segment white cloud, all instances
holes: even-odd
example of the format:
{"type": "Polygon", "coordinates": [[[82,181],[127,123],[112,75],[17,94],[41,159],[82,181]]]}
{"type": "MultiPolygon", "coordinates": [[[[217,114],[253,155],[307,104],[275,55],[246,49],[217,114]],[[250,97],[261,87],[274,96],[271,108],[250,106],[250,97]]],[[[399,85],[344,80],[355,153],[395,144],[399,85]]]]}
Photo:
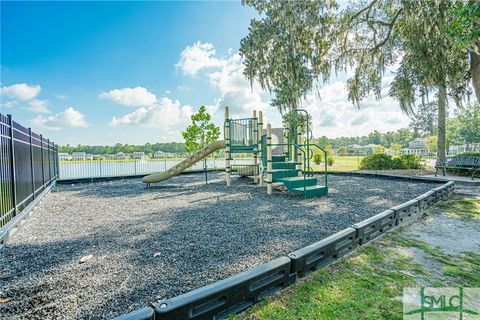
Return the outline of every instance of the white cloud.
{"type": "Polygon", "coordinates": [[[69,100],[70,97],[69,96],[64,94],[54,93],[55,97],[60,100],[65,100],[63,101],[69,100]]]}
{"type": "Polygon", "coordinates": [[[183,91],[189,91],[190,89],[190,87],[183,85],[181,85],[177,87],[178,90],[183,91]]]}
{"type": "Polygon", "coordinates": [[[354,118],[350,121],[350,125],[353,126],[359,126],[364,124],[369,120],[367,116],[364,114],[362,114],[354,118]]]}
{"type": "Polygon", "coordinates": [[[18,106],[19,104],[19,102],[15,100],[10,100],[12,101],[8,101],[4,103],[3,102],[1,106],[6,109],[14,108],[18,106]]]}
{"type": "Polygon", "coordinates": [[[184,126],[188,124],[193,111],[190,106],[182,106],[178,100],[172,100],[169,98],[164,97],[159,100],[157,104],[150,106],[140,108],[119,118],[113,117],[110,124],[112,126],[127,125],[131,125],[160,128],[165,132],[175,127],[180,131],[180,126],[184,126]]]}
{"type": "Polygon", "coordinates": [[[0,89],[0,94],[4,94],[13,99],[24,101],[32,100],[40,93],[41,89],[41,85],[29,85],[25,83],[20,83],[7,86],[2,86],[0,89]]]}
{"type": "Polygon", "coordinates": [[[176,67],[182,70],[185,75],[194,76],[198,73],[197,72],[203,69],[215,67],[220,67],[224,64],[224,60],[213,57],[216,53],[215,49],[213,44],[209,43],[203,43],[198,41],[191,46],[188,46],[182,51],[180,60],[176,65],[176,67]]]}
{"type": "Polygon", "coordinates": [[[223,108],[227,105],[230,109],[230,113],[232,117],[251,117],[253,110],[262,111],[264,115],[264,121],[270,122],[276,127],[281,126],[281,119],[280,115],[276,109],[271,107],[269,101],[269,95],[263,91],[258,83],[254,82],[252,87],[250,82],[243,75],[244,68],[241,57],[238,53],[232,53],[231,56],[224,60],[221,68],[217,71],[209,72],[208,76],[211,86],[219,90],[220,96],[211,107],[209,111],[214,112],[218,111],[217,120],[223,116],[223,108]]]}
{"type": "Polygon", "coordinates": [[[48,102],[45,100],[34,99],[30,101],[29,100],[27,109],[33,112],[40,113],[48,113],[50,112],[48,108],[48,102]]]}
{"type": "Polygon", "coordinates": [[[76,110],[72,107],[66,109],[62,112],[51,116],[39,116],[30,120],[32,126],[41,129],[56,130],[60,130],[64,128],[76,128],[87,127],[88,125],[83,114],[76,110]]]}
{"type": "Polygon", "coordinates": [[[104,92],[99,95],[100,98],[108,99],[120,104],[128,106],[133,106],[142,107],[154,105],[157,100],[156,96],[145,88],[140,86],[136,86],[138,87],[130,88],[114,89],[107,92],[104,92]]]}
{"type": "Polygon", "coordinates": [[[386,77],[382,86],[382,99],[378,100],[373,96],[368,96],[362,103],[360,109],[354,106],[348,99],[348,93],[345,82],[338,81],[325,85],[317,91],[319,91],[319,95],[312,93],[307,96],[303,104],[305,108],[312,115],[313,129],[314,135],[317,137],[325,135],[329,137],[352,136],[358,136],[367,135],[375,129],[381,132],[392,131],[408,126],[409,118],[403,114],[397,101],[390,97],[385,95],[388,91],[391,78],[386,77]]]}

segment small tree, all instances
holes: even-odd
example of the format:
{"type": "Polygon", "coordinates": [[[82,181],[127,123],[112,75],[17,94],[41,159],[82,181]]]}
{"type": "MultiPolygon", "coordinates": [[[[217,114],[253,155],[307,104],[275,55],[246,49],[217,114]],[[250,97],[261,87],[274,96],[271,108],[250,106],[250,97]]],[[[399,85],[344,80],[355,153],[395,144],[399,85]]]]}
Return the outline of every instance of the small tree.
{"type": "Polygon", "coordinates": [[[318,165],[319,164],[322,162],[323,157],[323,153],[319,152],[315,152],[313,158],[313,162],[318,165]]]}
{"type": "Polygon", "coordinates": [[[338,154],[341,156],[346,156],[348,152],[348,150],[346,146],[340,146],[338,150],[338,154]]]}
{"type": "Polygon", "coordinates": [[[374,154],[384,154],[385,152],[385,148],[381,145],[376,145],[374,150],[374,154]]]}
{"type": "Polygon", "coordinates": [[[401,150],[401,145],[397,143],[392,143],[390,146],[390,148],[392,151],[394,155],[399,155],[401,150]]]}
{"type": "Polygon", "coordinates": [[[334,154],[333,151],[333,146],[331,145],[326,145],[325,148],[325,150],[327,154],[327,156],[330,156],[334,154]]]}
{"type": "Polygon", "coordinates": [[[334,156],[328,156],[327,161],[328,166],[332,166],[334,164],[335,160],[334,156]]]}
{"type": "Polygon", "coordinates": [[[185,141],[185,150],[188,152],[193,152],[197,151],[206,146],[210,143],[218,139],[220,135],[220,128],[211,123],[211,115],[206,112],[205,106],[201,106],[197,113],[191,115],[192,125],[188,126],[186,130],[182,134],[185,141]]]}

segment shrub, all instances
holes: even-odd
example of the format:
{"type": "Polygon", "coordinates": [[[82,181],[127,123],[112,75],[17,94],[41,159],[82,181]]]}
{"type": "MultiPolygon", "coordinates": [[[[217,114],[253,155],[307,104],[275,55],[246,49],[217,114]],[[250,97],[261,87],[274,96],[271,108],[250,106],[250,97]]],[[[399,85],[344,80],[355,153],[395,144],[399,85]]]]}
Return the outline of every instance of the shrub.
{"type": "Polygon", "coordinates": [[[360,164],[360,169],[367,170],[385,170],[392,169],[393,165],[393,161],[391,156],[381,153],[383,154],[377,154],[369,155],[363,158],[360,164]]]}
{"type": "Polygon", "coordinates": [[[332,166],[334,164],[335,160],[333,156],[328,156],[327,159],[328,166],[332,166]]]}
{"type": "Polygon", "coordinates": [[[361,160],[360,169],[369,170],[378,170],[401,169],[419,169],[423,168],[422,160],[419,156],[413,155],[402,155],[397,157],[393,157],[383,154],[373,154],[375,155],[370,155],[361,160]]]}
{"type": "Polygon", "coordinates": [[[378,154],[385,153],[385,147],[384,147],[381,145],[377,145],[376,147],[375,145],[374,154],[378,154]]]}
{"type": "Polygon", "coordinates": [[[318,165],[319,164],[322,162],[323,158],[323,154],[319,152],[315,152],[313,158],[313,162],[318,165]]]}
{"type": "Polygon", "coordinates": [[[415,155],[403,155],[396,157],[393,159],[394,165],[393,164],[393,169],[422,169],[423,167],[423,161],[419,156],[415,155]]]}

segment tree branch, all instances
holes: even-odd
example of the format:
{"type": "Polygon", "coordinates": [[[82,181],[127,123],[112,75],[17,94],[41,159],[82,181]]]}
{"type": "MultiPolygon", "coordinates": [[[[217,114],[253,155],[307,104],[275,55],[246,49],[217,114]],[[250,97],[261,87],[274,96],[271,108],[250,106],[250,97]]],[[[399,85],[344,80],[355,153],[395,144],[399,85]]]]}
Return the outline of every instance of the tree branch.
{"type": "Polygon", "coordinates": [[[402,11],[402,9],[399,9],[393,18],[390,24],[389,24],[390,26],[388,30],[388,32],[385,38],[379,43],[369,50],[369,52],[375,51],[381,47],[386,44],[390,37],[396,21],[400,15],[400,14],[402,11]]]}

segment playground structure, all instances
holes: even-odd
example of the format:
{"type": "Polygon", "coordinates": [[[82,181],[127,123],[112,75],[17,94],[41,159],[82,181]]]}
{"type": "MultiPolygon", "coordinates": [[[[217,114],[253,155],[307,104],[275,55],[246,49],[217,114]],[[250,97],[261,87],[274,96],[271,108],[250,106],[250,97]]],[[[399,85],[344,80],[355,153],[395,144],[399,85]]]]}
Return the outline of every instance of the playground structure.
{"type": "Polygon", "coordinates": [[[254,183],[262,186],[267,185],[267,194],[272,194],[272,183],[282,183],[289,192],[300,194],[307,198],[328,195],[327,162],[326,164],[327,154],[325,150],[312,142],[312,133],[309,122],[310,117],[307,111],[302,109],[296,109],[288,114],[285,128],[272,128],[269,123],[264,130],[262,111],[253,111],[253,118],[230,119],[229,108],[225,107],[224,140],[218,140],[203,148],[169,170],[144,177],[143,181],[148,186],[152,183],[160,182],[177,175],[216,151],[225,149],[225,175],[227,188],[231,186],[231,175],[252,176],[254,183]],[[319,186],[310,163],[316,149],[324,154],[324,184],[319,186]],[[253,164],[232,165],[231,162],[236,154],[253,154],[253,164]]]}

